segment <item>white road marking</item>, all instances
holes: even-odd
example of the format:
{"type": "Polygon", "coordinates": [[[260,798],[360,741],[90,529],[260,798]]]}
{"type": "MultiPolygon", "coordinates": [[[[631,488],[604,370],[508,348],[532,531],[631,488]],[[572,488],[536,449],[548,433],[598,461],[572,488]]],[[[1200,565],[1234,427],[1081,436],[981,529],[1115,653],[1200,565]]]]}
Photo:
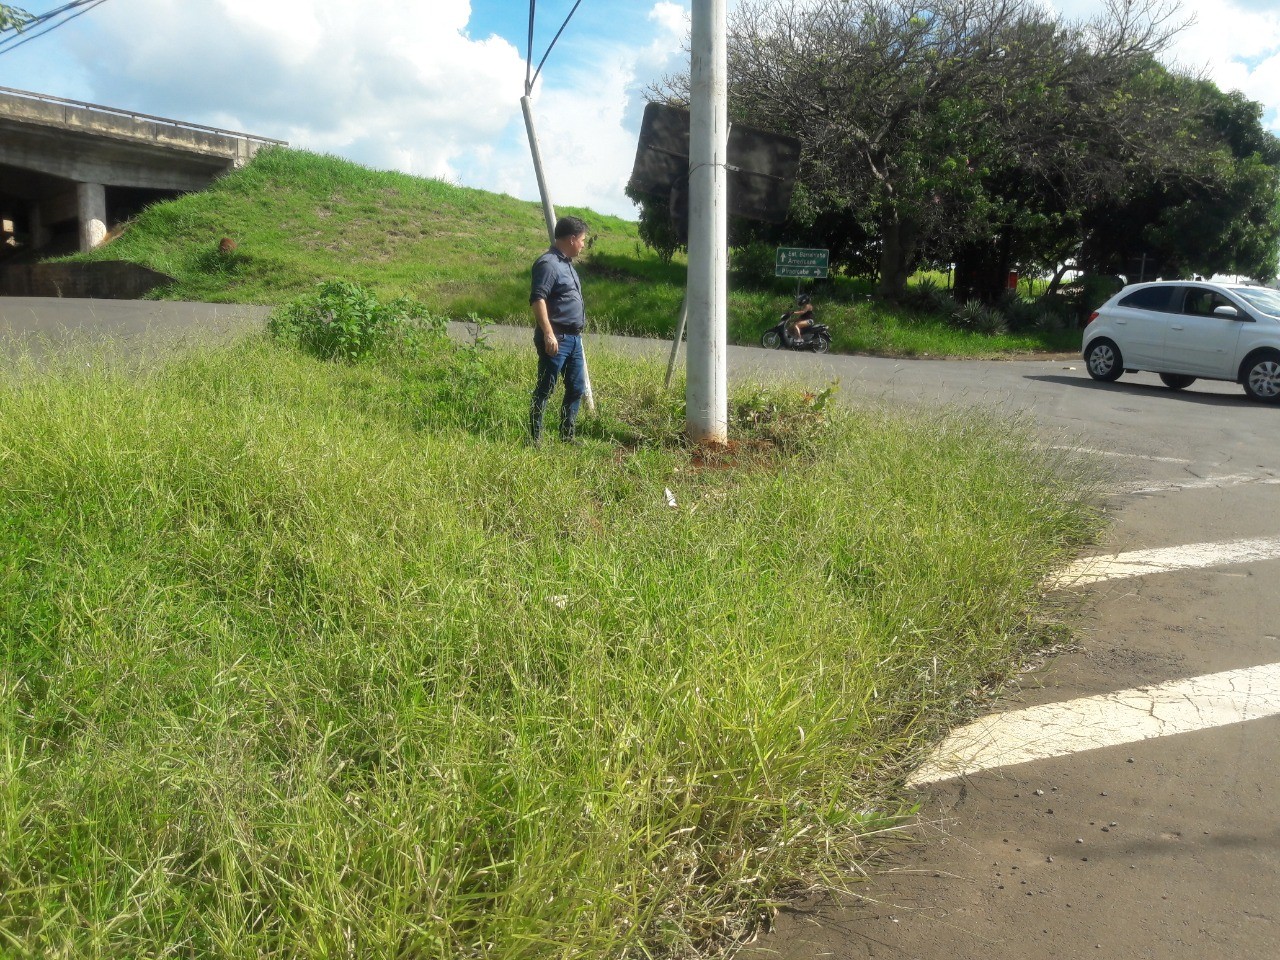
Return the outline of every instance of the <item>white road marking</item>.
{"type": "Polygon", "coordinates": [[[1280,536],[1215,543],[1192,544],[1178,547],[1135,551],[1083,558],[1070,564],[1051,579],[1047,585],[1049,589],[1075,587],[1109,580],[1182,570],[1268,560],[1280,558],[1280,536]]]}
{"type": "MultiPolygon", "coordinates": [[[[1154,486],[1141,486],[1125,489],[1125,493],[1133,495],[1172,492],[1205,489],[1214,489],[1247,484],[1267,485],[1280,484],[1280,479],[1271,476],[1263,477],[1247,474],[1197,478],[1185,481],[1172,481],[1154,486]]],[[[1142,483],[1150,481],[1138,481],[1142,483]]]]}
{"type": "Polygon", "coordinates": [[[1280,664],[1269,664],[993,715],[956,730],[943,741],[932,758],[908,777],[908,786],[920,786],[999,767],[1242,722],[1280,714],[1280,664]]]}
{"type": "Polygon", "coordinates": [[[1112,451],[1070,446],[1052,445],[1048,449],[1098,456],[1124,457],[1156,462],[1180,464],[1188,464],[1193,462],[1184,458],[1165,457],[1119,451],[1112,451]]]}

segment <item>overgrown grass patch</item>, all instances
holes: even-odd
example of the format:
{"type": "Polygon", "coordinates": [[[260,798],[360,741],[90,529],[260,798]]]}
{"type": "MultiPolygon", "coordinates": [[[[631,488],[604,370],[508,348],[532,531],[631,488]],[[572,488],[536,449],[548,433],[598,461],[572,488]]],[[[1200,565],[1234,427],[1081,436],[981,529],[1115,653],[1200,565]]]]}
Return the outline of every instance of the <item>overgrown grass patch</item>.
{"type": "Polygon", "coordinates": [[[721,945],[758,924],[798,880],[836,881],[903,810],[898,784],[920,749],[1040,638],[1039,579],[1095,528],[1081,466],[1035,446],[1026,425],[969,413],[923,415],[847,409],[778,386],[749,390],[734,398],[735,449],[710,461],[678,441],[679,404],[659,388],[662,369],[592,351],[599,412],[584,423],[585,446],[529,448],[522,439],[533,365],[525,352],[425,338],[390,344],[376,362],[326,363],[262,338],[133,373],[101,363],[0,381],[0,801],[0,954],[16,957],[575,957],[680,955],[721,945]]]}

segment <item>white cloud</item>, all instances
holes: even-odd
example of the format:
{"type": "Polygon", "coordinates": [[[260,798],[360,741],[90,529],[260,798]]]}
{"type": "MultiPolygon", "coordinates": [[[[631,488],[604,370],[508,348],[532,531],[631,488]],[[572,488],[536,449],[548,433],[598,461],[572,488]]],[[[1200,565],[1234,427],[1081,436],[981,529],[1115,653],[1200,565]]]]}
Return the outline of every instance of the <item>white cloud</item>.
{"type": "Polygon", "coordinates": [[[1195,22],[1179,35],[1169,53],[1170,58],[1178,65],[1192,72],[1202,72],[1224,90],[1238,90],[1249,98],[1265,105],[1264,121],[1276,132],[1280,132],[1280,50],[1280,11],[1272,6],[1264,10],[1225,0],[1187,0],[1183,11],[1194,16],[1195,22]]]}
{"type": "MultiPolygon", "coordinates": [[[[1187,23],[1186,27],[1176,36],[1162,59],[1170,65],[1195,74],[1202,74],[1226,91],[1236,90],[1264,105],[1264,122],[1273,132],[1280,133],[1280,12],[1274,0],[1182,0],[1170,20],[1172,24],[1187,23]]],[[[1047,8],[1058,10],[1071,19],[1088,19],[1104,11],[1104,0],[1040,0],[1047,8]]]]}
{"type": "MultiPolygon", "coordinates": [[[[330,152],[377,167],[401,169],[535,200],[537,193],[519,107],[526,69],[518,46],[498,36],[472,38],[470,0],[406,3],[401,0],[242,0],[131,0],[101,7],[8,60],[5,84],[290,140],[296,146],[330,152]],[[67,86],[50,90],[51,74],[67,86]]],[[[630,217],[636,211],[621,191],[631,169],[647,83],[687,68],[688,0],[651,0],[626,22],[640,26],[635,36],[611,40],[590,34],[581,15],[573,21],[549,61],[532,99],[555,203],[582,206],[630,217]]],[[[1189,70],[1203,70],[1224,89],[1237,89],[1268,107],[1264,122],[1280,133],[1280,13],[1273,0],[1184,0],[1181,14],[1197,21],[1178,38],[1168,57],[1189,70]]],[[[1073,18],[1101,12],[1102,0],[1040,0],[1073,18]]]]}
{"type": "Polygon", "coordinates": [[[295,145],[343,155],[374,166],[403,168],[427,175],[462,177],[472,154],[482,157],[488,145],[500,138],[518,111],[517,98],[524,78],[523,60],[516,48],[496,36],[476,41],[463,34],[470,14],[469,0],[435,0],[429,5],[377,0],[356,4],[334,0],[217,0],[197,5],[177,0],[137,0],[104,7],[96,16],[93,30],[80,33],[73,48],[82,61],[102,63],[102,50],[129,51],[92,76],[98,101],[194,121],[200,120],[288,140],[295,145]]]}
{"type": "Polygon", "coordinates": [[[660,25],[666,34],[681,37],[687,32],[689,24],[689,9],[687,5],[673,2],[669,0],[663,0],[655,4],[648,15],[650,20],[660,25]]]}

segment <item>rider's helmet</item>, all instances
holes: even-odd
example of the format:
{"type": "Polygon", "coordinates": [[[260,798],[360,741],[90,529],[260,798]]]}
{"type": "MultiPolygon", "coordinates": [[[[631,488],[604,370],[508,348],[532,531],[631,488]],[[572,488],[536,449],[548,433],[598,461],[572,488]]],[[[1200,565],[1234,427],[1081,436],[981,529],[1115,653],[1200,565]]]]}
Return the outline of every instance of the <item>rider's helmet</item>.
{"type": "Polygon", "coordinates": [[[809,295],[801,293],[795,297],[795,302],[797,306],[803,306],[811,303],[811,299],[809,295]]]}

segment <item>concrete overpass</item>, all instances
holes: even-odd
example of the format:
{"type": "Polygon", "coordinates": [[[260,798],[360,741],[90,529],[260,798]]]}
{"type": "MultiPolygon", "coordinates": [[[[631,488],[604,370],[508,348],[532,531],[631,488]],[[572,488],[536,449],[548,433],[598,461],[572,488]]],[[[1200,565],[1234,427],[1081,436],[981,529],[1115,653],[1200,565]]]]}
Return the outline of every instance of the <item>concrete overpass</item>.
{"type": "Polygon", "coordinates": [[[223,173],[243,165],[264,145],[285,145],[282,141],[8,88],[0,86],[0,261],[91,249],[102,242],[110,230],[151,203],[201,189],[223,173]]]}

